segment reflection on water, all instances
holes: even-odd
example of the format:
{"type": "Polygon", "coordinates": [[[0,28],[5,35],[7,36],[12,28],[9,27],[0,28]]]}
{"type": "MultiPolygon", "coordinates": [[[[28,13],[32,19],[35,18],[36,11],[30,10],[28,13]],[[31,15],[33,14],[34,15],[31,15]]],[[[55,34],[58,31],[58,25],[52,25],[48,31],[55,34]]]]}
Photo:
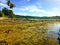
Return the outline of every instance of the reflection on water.
{"type": "Polygon", "coordinates": [[[60,24],[56,24],[58,23],[54,24],[50,24],[50,26],[48,28],[48,35],[51,39],[52,38],[56,39],[58,37],[58,33],[60,28],[60,24]]]}

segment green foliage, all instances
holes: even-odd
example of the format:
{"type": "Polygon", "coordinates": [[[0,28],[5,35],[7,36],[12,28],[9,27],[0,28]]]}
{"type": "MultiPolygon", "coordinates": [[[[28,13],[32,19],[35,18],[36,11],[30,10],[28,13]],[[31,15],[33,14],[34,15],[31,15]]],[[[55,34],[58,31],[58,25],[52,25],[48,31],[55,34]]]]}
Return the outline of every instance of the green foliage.
{"type": "Polygon", "coordinates": [[[2,11],[5,15],[6,16],[10,15],[9,14],[8,12],[10,11],[6,8],[3,8],[2,11]]]}
{"type": "MultiPolygon", "coordinates": [[[[1,12],[0,10],[0,17],[6,17],[13,18],[14,16],[14,15],[13,11],[4,7],[2,10],[1,12]]],[[[12,4],[10,0],[6,0],[7,2],[6,3],[10,8],[14,8],[15,6],[13,3],[12,4]]]]}
{"type": "Polygon", "coordinates": [[[13,11],[6,8],[3,8],[2,11],[6,17],[13,18],[14,16],[14,15],[13,11]]]}
{"type": "Polygon", "coordinates": [[[12,3],[10,3],[10,8],[14,8],[16,6],[12,3]]]}
{"type": "Polygon", "coordinates": [[[7,4],[9,7],[10,3],[10,0],[7,0],[7,4]]]}
{"type": "Polygon", "coordinates": [[[2,17],[2,12],[0,10],[0,17],[2,17]]]}
{"type": "Polygon", "coordinates": [[[9,17],[12,18],[14,17],[14,14],[12,10],[9,10],[8,13],[9,17]]]}
{"type": "Polygon", "coordinates": [[[13,3],[12,4],[10,0],[7,0],[7,4],[10,8],[14,8],[15,6],[13,3]]]}
{"type": "Polygon", "coordinates": [[[25,16],[19,15],[15,15],[15,18],[19,18],[28,19],[34,19],[32,20],[37,19],[45,20],[56,19],[60,19],[60,16],[56,16],[48,17],[42,17],[30,16],[25,16]]]}
{"type": "Polygon", "coordinates": [[[4,13],[0,10],[0,17],[4,17],[4,13]]]}

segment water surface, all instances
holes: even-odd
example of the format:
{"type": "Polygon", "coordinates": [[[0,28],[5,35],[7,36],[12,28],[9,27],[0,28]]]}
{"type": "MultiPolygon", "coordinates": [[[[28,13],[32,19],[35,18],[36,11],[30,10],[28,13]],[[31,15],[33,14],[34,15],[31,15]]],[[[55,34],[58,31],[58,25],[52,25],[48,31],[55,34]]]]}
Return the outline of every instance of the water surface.
{"type": "Polygon", "coordinates": [[[58,33],[60,29],[60,24],[58,23],[53,23],[55,24],[50,24],[48,28],[48,37],[55,39],[59,38],[58,37],[58,33]]]}

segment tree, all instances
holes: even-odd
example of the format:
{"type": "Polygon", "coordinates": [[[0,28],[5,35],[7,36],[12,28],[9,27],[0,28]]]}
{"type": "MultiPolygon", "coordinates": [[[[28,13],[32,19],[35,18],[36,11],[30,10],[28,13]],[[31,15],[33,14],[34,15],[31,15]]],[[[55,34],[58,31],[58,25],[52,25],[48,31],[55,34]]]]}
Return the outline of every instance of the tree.
{"type": "Polygon", "coordinates": [[[2,12],[3,12],[5,16],[9,16],[8,12],[10,11],[8,9],[4,7],[2,10],[2,12]]]}
{"type": "Polygon", "coordinates": [[[10,18],[13,18],[14,16],[14,14],[12,10],[9,10],[8,13],[10,18]]]}
{"type": "Polygon", "coordinates": [[[4,17],[4,13],[0,10],[0,17],[4,17]]]}
{"type": "MultiPolygon", "coordinates": [[[[0,10],[0,17],[6,16],[5,17],[13,18],[14,16],[14,15],[13,11],[9,9],[4,7],[2,10],[1,12],[0,10]]],[[[7,4],[11,9],[15,7],[15,5],[13,3],[12,4],[10,0],[7,0],[7,4]]]]}
{"type": "Polygon", "coordinates": [[[7,0],[7,4],[10,8],[14,8],[15,6],[13,3],[12,4],[10,0],[7,0]]]}
{"type": "Polygon", "coordinates": [[[2,11],[6,17],[13,18],[14,16],[14,15],[13,11],[6,8],[3,8],[2,11]]]}
{"type": "Polygon", "coordinates": [[[2,13],[0,9],[0,17],[2,17],[2,13]]]}

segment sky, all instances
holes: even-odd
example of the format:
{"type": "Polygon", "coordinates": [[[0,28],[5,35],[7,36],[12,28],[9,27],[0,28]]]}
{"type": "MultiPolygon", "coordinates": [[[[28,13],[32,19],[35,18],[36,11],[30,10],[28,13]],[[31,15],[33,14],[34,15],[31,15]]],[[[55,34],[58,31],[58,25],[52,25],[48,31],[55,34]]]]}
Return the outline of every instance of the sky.
{"type": "MultiPolygon", "coordinates": [[[[11,0],[11,2],[15,4],[15,8],[12,9],[15,14],[18,15],[31,16],[60,16],[60,0],[11,0]]],[[[0,9],[2,9],[4,7],[10,8],[6,5],[6,0],[0,0],[0,9]]]]}

